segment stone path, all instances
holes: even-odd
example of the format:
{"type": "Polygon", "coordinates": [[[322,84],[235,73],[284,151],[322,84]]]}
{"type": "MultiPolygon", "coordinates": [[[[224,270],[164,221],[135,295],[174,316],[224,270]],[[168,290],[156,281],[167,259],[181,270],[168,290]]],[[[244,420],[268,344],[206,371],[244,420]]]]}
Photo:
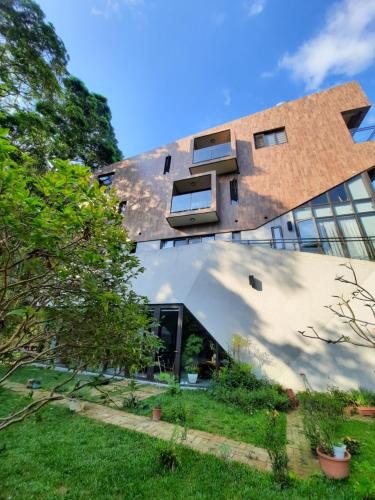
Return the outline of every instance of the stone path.
{"type": "Polygon", "coordinates": [[[309,444],[304,434],[302,418],[298,410],[294,410],[287,414],[287,452],[289,460],[289,466],[292,471],[302,478],[307,478],[312,474],[320,470],[317,459],[313,455],[309,444]]]}
{"type": "MultiPolygon", "coordinates": [[[[247,443],[236,441],[232,439],[202,431],[192,429],[188,429],[185,438],[180,443],[202,453],[212,454],[221,458],[242,463],[260,470],[271,471],[271,464],[266,450],[247,443]]],[[[173,424],[164,421],[154,422],[148,417],[137,415],[99,404],[85,401],[81,414],[94,420],[121,427],[164,440],[169,440],[176,431],[176,427],[182,435],[183,429],[173,424]]],[[[309,444],[306,439],[303,432],[302,418],[297,409],[287,414],[287,451],[290,469],[300,477],[306,478],[319,470],[318,462],[312,455],[309,444]]],[[[3,385],[7,388],[16,392],[25,394],[31,391],[24,386],[26,385],[7,381],[3,385]]],[[[162,387],[144,391],[150,396],[163,391],[162,387]]],[[[38,395],[43,396],[50,394],[46,391],[40,390],[34,392],[34,397],[38,395]]],[[[67,406],[69,402],[64,399],[55,403],[67,406]]]]}
{"type": "MultiPolygon", "coordinates": [[[[247,443],[240,442],[221,436],[205,432],[192,429],[188,429],[186,435],[186,439],[182,440],[181,444],[198,451],[204,453],[212,454],[221,458],[238,462],[245,464],[260,470],[271,470],[271,466],[268,455],[266,450],[247,443]]],[[[129,413],[102,405],[90,402],[84,402],[84,408],[81,415],[95,420],[146,434],[160,439],[169,440],[175,431],[176,427],[182,432],[182,428],[164,421],[154,422],[148,417],[140,416],[129,413]]],[[[3,385],[7,388],[16,392],[25,394],[31,391],[22,384],[7,381],[3,385]]],[[[49,393],[45,390],[34,391],[34,395],[44,396],[49,393]]],[[[63,400],[56,402],[67,406],[69,404],[67,400],[63,400]]]]}

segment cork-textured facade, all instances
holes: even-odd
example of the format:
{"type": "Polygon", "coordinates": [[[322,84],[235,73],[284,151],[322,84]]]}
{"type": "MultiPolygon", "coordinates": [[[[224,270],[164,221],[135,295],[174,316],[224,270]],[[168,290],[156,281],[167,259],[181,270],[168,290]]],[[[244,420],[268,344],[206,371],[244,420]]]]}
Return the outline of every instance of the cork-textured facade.
{"type": "Polygon", "coordinates": [[[126,216],[124,220],[130,238],[138,242],[198,235],[254,230],[348,179],[375,166],[375,142],[354,143],[345,118],[354,110],[354,115],[363,118],[371,105],[358,83],[352,82],[253,114],[196,134],[106,167],[101,173],[114,172],[113,185],[120,200],[126,201],[126,216]],[[234,157],[239,171],[217,175],[216,206],[218,221],[180,227],[171,227],[167,216],[170,210],[174,182],[192,176],[194,139],[225,130],[230,130],[234,157]],[[269,147],[255,148],[254,134],[284,128],[288,142],[269,147]],[[237,178],[239,204],[232,204],[230,197],[230,180],[237,178]],[[166,156],[171,156],[169,172],[163,174],[166,156]]]}

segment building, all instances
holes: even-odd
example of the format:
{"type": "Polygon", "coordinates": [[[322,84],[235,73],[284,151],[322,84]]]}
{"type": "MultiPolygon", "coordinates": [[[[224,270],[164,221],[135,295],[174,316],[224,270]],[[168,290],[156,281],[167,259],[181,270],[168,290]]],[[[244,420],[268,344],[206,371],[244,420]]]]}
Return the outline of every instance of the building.
{"type": "Polygon", "coordinates": [[[289,387],[302,388],[306,383],[318,389],[332,385],[346,386],[375,385],[371,349],[358,349],[347,346],[333,346],[301,337],[297,332],[313,324],[327,334],[336,332],[339,327],[336,317],[323,306],[332,303],[332,297],[346,290],[334,279],[342,263],[351,262],[363,284],[375,290],[375,127],[359,128],[370,107],[369,101],[358,83],[352,82],[250,115],[125,160],[105,168],[98,175],[99,182],[114,187],[121,201],[120,207],[130,238],[137,243],[136,251],[146,272],[135,282],[136,291],[149,297],[153,313],[160,322],[159,332],[166,346],[155,368],[175,372],[184,382],[192,360],[199,365],[199,379],[204,380],[216,366],[225,361],[225,352],[233,348],[233,338],[248,340],[248,346],[237,346],[241,356],[250,359],[257,370],[289,387]],[[192,335],[200,336],[199,354],[192,354],[188,339],[192,335]]]}

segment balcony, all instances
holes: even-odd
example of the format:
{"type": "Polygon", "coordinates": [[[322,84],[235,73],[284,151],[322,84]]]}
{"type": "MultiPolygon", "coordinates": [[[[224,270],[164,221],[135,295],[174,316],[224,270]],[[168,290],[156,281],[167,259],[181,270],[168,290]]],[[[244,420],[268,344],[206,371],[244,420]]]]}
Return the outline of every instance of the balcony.
{"type": "Polygon", "coordinates": [[[209,173],[197,175],[186,179],[182,179],[174,182],[173,187],[170,210],[166,214],[167,220],[171,227],[178,227],[209,223],[218,222],[219,218],[217,213],[216,184],[216,175],[214,171],[209,173]]]}
{"type": "Polygon", "coordinates": [[[215,133],[195,138],[192,142],[192,161],[193,165],[190,168],[190,174],[196,174],[203,173],[215,170],[217,175],[233,173],[238,171],[236,155],[236,145],[233,133],[229,129],[215,133]]]}
{"type": "Polygon", "coordinates": [[[360,128],[350,129],[350,132],[355,143],[360,143],[370,141],[375,141],[375,126],[367,126],[369,127],[364,127],[360,128]]]}

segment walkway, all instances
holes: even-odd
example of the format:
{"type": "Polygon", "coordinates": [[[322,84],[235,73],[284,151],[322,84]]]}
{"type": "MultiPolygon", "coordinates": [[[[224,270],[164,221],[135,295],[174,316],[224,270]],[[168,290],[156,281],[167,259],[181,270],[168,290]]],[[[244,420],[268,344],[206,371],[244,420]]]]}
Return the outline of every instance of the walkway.
{"type": "Polygon", "coordinates": [[[287,414],[287,452],[289,460],[289,466],[292,471],[302,478],[307,478],[314,473],[320,470],[317,459],[315,459],[311,451],[310,445],[304,434],[302,418],[298,410],[294,410],[287,414]]]}
{"type": "MultiPolygon", "coordinates": [[[[200,452],[212,454],[223,459],[239,462],[263,471],[271,471],[271,464],[266,450],[247,443],[237,441],[221,436],[188,428],[185,439],[181,440],[181,444],[200,452]]],[[[154,422],[148,417],[140,416],[96,403],[83,401],[82,415],[97,421],[125,428],[133,431],[140,432],[159,439],[168,440],[176,433],[176,427],[182,432],[182,428],[164,421],[154,422]]],[[[313,473],[319,470],[317,461],[313,456],[303,432],[302,419],[297,409],[287,414],[287,452],[289,460],[289,467],[294,473],[303,478],[307,478],[313,473]]],[[[21,394],[30,393],[30,389],[26,388],[24,384],[6,381],[3,386],[21,394]]],[[[46,396],[50,393],[43,390],[34,391],[34,395],[46,396]]],[[[64,399],[54,403],[68,406],[68,400],[64,399]]],[[[152,393],[157,392],[153,388],[152,393]]]]}
{"type": "MultiPolygon", "coordinates": [[[[242,463],[263,471],[265,470],[270,471],[271,467],[267,451],[266,450],[247,443],[240,442],[221,436],[205,432],[192,429],[188,429],[186,435],[186,439],[182,440],[181,444],[200,452],[205,453],[212,454],[218,457],[242,463]]],[[[160,439],[169,440],[175,432],[177,426],[163,421],[154,422],[148,417],[140,416],[136,415],[95,403],[88,402],[84,402],[84,408],[81,414],[86,417],[109,424],[125,428],[134,431],[143,433],[160,439]]],[[[24,394],[31,391],[22,384],[7,381],[3,384],[5,388],[24,394]]],[[[42,396],[49,394],[47,391],[40,390],[34,391],[34,395],[40,394],[42,396]]],[[[55,403],[68,406],[69,402],[64,399],[55,403]]],[[[184,431],[180,426],[179,431],[184,431]]]]}

